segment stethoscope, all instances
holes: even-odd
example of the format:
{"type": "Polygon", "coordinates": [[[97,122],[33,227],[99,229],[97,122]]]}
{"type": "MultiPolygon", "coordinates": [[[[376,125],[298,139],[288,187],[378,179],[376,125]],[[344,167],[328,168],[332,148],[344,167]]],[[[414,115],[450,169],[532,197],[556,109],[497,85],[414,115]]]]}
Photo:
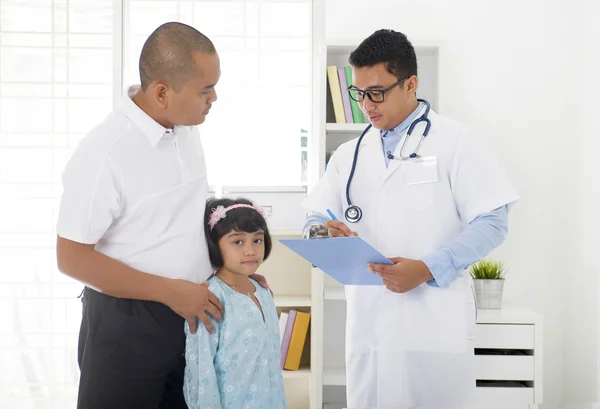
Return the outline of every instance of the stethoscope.
{"type": "MultiPolygon", "coordinates": [[[[426,136],[428,135],[431,125],[428,115],[430,110],[430,103],[422,98],[417,101],[425,104],[425,112],[410,125],[402,143],[399,154],[400,158],[403,160],[414,159],[419,157],[418,152],[426,136]],[[412,133],[416,125],[421,122],[425,122],[425,127],[420,140],[413,153],[406,157],[402,155],[406,144],[412,133]]],[[[355,223],[362,219],[362,211],[359,206],[352,204],[350,196],[350,188],[356,167],[357,163],[358,155],[361,143],[364,137],[371,128],[373,124],[369,124],[362,133],[357,142],[354,154],[354,156],[346,188],[346,196],[348,207],[345,212],[345,219],[351,223],[355,223]]],[[[395,156],[388,152],[388,158],[394,160],[395,156]]]]}

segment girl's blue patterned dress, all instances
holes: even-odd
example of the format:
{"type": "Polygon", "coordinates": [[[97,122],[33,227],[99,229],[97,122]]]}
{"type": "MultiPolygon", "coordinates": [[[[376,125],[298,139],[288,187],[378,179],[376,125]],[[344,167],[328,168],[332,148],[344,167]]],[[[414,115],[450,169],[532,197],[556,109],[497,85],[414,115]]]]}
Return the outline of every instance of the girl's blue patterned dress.
{"type": "Polygon", "coordinates": [[[222,323],[212,320],[216,331],[211,335],[200,321],[196,334],[191,334],[188,324],[185,324],[186,342],[186,364],[184,384],[184,395],[189,409],[287,409],[280,360],[280,337],[277,313],[273,298],[268,290],[251,280],[256,288],[255,296],[260,302],[264,315],[264,320],[260,310],[251,298],[232,289],[214,275],[209,281],[209,288],[220,300],[225,308],[222,323]]]}

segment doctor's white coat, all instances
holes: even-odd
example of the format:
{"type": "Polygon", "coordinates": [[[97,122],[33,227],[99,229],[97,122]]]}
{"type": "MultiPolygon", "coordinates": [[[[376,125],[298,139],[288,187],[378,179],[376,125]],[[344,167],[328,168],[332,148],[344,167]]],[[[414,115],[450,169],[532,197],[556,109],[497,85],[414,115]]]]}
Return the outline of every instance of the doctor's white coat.
{"type": "MultiPolygon", "coordinates": [[[[381,286],[347,286],[346,365],[347,409],[468,409],[475,386],[473,338],[475,323],[475,305],[469,277],[464,273],[447,288],[438,288],[424,283],[410,292],[402,294],[394,293],[381,286]]],[[[364,217],[356,224],[346,223],[366,241],[387,257],[421,258],[451,240],[478,216],[518,200],[518,195],[496,160],[471,131],[459,123],[430,111],[431,128],[418,153],[423,157],[436,156],[438,181],[405,186],[404,170],[400,160],[392,160],[387,169],[379,130],[372,128],[362,140],[350,193],[351,201],[362,209],[364,217]]],[[[325,214],[329,207],[341,220],[348,205],[346,198],[346,185],[352,164],[357,139],[341,145],[331,158],[325,174],[303,203],[307,209],[325,214]]],[[[418,143],[425,125],[419,122],[406,145],[404,156],[413,151],[418,143]]],[[[402,140],[394,153],[398,159],[402,140]]]]}

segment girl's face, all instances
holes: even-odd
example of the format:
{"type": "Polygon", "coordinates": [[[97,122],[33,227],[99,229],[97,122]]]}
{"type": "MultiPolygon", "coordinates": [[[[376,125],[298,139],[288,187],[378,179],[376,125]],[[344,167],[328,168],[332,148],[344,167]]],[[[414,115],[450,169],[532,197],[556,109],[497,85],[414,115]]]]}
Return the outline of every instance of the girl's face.
{"type": "Polygon", "coordinates": [[[262,263],[264,259],[265,248],[264,243],[264,232],[261,230],[253,233],[241,232],[233,230],[222,237],[219,241],[219,246],[222,256],[224,264],[224,268],[233,273],[240,274],[248,276],[254,274],[262,263]]]}

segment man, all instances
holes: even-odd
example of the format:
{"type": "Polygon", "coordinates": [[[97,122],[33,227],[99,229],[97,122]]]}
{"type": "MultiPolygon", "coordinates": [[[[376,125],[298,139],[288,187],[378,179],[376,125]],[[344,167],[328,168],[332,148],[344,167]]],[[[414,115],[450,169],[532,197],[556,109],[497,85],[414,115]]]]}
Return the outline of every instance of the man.
{"type": "Polygon", "coordinates": [[[184,345],[184,319],[195,331],[197,318],[210,330],[214,329],[207,314],[220,321],[223,310],[219,300],[207,290],[205,282],[212,272],[205,240],[203,224],[207,187],[206,168],[203,149],[195,125],[203,123],[217,97],[215,88],[220,76],[219,57],[211,41],[192,27],[177,23],[167,23],[155,30],[144,43],[140,58],[140,88],[131,99],[125,96],[122,106],[99,125],[79,144],[63,175],[64,188],[57,228],[57,255],[59,270],[85,284],[78,359],[81,371],[78,401],[78,409],[187,408],[183,397],[184,345]]]}
{"type": "Polygon", "coordinates": [[[382,409],[465,409],[471,407],[471,395],[475,387],[473,367],[473,334],[475,319],[473,294],[465,269],[502,243],[507,232],[508,207],[519,198],[501,168],[469,128],[429,110],[428,102],[417,100],[418,77],[415,51],[404,34],[390,30],[379,30],[363,41],[348,59],[353,69],[351,97],[358,101],[373,127],[359,141],[354,140],[340,146],[331,158],[325,175],[303,203],[311,212],[305,226],[305,233],[314,225],[325,225],[333,237],[358,235],[390,259],[393,264],[367,266],[371,271],[381,276],[383,286],[346,286],[347,310],[346,355],[347,405],[349,409],[377,408],[382,409]],[[330,209],[337,221],[325,216],[330,209]],[[414,122],[411,137],[406,133],[414,122]]]}

